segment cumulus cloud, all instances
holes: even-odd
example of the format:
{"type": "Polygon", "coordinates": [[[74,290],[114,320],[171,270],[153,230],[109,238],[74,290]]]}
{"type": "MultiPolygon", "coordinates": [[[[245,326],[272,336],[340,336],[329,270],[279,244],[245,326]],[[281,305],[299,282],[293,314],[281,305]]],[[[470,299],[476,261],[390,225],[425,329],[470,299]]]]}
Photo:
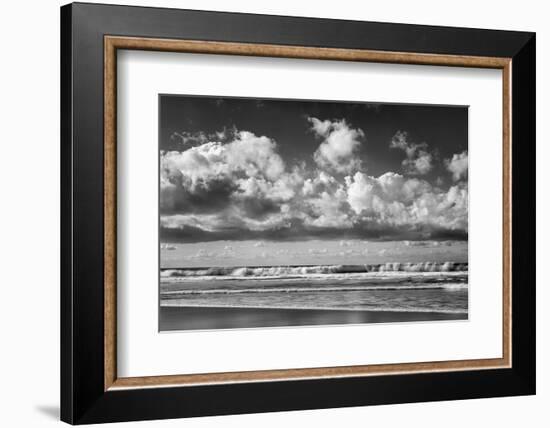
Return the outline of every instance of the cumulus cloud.
{"type": "Polygon", "coordinates": [[[316,163],[320,168],[339,173],[350,173],[361,168],[361,161],[357,155],[361,142],[364,137],[364,132],[360,129],[355,129],[349,126],[345,119],[332,121],[326,120],[322,121],[314,117],[309,117],[308,120],[311,125],[311,130],[322,142],[314,154],[314,159],[316,163]]]}
{"type": "Polygon", "coordinates": [[[167,213],[206,212],[218,211],[236,198],[240,198],[244,205],[248,204],[251,209],[256,211],[271,211],[274,203],[288,198],[292,195],[288,187],[290,178],[285,177],[285,163],[277,152],[276,142],[265,136],[257,136],[250,132],[239,131],[231,142],[223,143],[214,141],[195,146],[183,151],[170,151],[161,153],[161,175],[160,179],[161,203],[161,212],[167,213]],[[258,194],[262,194],[260,205],[250,202],[257,200],[258,194]]]}
{"type": "Polygon", "coordinates": [[[427,181],[415,179],[406,179],[401,175],[393,173],[386,173],[379,177],[372,177],[358,171],[354,176],[346,178],[348,190],[348,202],[352,210],[363,219],[376,223],[386,223],[396,226],[430,226],[443,229],[467,231],[468,219],[468,191],[467,186],[453,186],[446,192],[433,187],[427,181]]]}
{"type": "MultiPolygon", "coordinates": [[[[315,154],[316,168],[308,167],[304,164],[286,165],[279,153],[276,141],[266,136],[258,136],[248,131],[235,131],[227,141],[207,141],[180,151],[165,151],[161,153],[160,199],[161,223],[161,237],[173,240],[199,241],[225,239],[252,239],[262,242],[271,239],[299,239],[303,238],[360,239],[395,237],[402,239],[434,239],[463,238],[468,232],[468,184],[457,179],[454,185],[445,190],[419,177],[413,177],[390,171],[375,177],[361,170],[357,159],[353,158],[364,132],[349,127],[345,121],[322,121],[310,117],[311,129],[323,140],[315,154]],[[330,148],[337,141],[344,141],[343,148],[337,153],[330,148]]],[[[392,147],[404,150],[408,159],[420,160],[424,146],[412,145],[404,138],[397,136],[392,143],[392,147]]],[[[457,169],[462,155],[455,155],[447,164],[448,169],[459,178],[464,176],[463,169],[457,169]]]]}
{"type": "Polygon", "coordinates": [[[401,175],[393,172],[388,172],[378,177],[373,177],[361,172],[357,172],[353,177],[346,177],[347,191],[347,199],[353,211],[357,214],[364,212],[371,213],[392,210],[396,213],[399,211],[400,207],[408,204],[424,193],[432,190],[431,186],[428,182],[414,178],[408,179],[401,175]]]}
{"type": "Polygon", "coordinates": [[[452,174],[453,179],[455,182],[464,179],[468,179],[468,153],[469,152],[465,151],[459,154],[454,154],[452,158],[445,161],[446,167],[452,174]]]}
{"type": "Polygon", "coordinates": [[[401,131],[397,131],[392,138],[390,144],[390,148],[399,149],[403,150],[406,155],[406,159],[403,160],[402,165],[405,172],[410,175],[426,175],[432,168],[433,155],[428,151],[428,147],[426,143],[414,143],[410,141],[407,132],[401,131]]]}
{"type": "Polygon", "coordinates": [[[182,152],[174,151],[164,153],[161,158],[161,165],[166,176],[177,171],[191,188],[195,188],[216,178],[231,176],[242,171],[249,177],[264,177],[272,180],[278,178],[283,172],[285,168],[284,162],[277,152],[276,142],[265,136],[257,136],[250,132],[240,131],[231,142],[225,144],[216,141],[208,142],[191,148],[182,152]]]}
{"type": "Polygon", "coordinates": [[[304,225],[320,228],[327,228],[342,229],[351,227],[353,224],[347,209],[347,197],[346,192],[343,186],[339,186],[334,192],[324,191],[317,196],[306,200],[305,203],[309,209],[309,215],[303,216],[304,225]]]}
{"type": "Polygon", "coordinates": [[[213,132],[197,131],[177,131],[172,133],[169,138],[169,141],[165,142],[166,147],[175,150],[183,150],[210,142],[215,141],[223,142],[234,138],[238,131],[235,127],[229,128],[225,126],[222,130],[213,132]]]}

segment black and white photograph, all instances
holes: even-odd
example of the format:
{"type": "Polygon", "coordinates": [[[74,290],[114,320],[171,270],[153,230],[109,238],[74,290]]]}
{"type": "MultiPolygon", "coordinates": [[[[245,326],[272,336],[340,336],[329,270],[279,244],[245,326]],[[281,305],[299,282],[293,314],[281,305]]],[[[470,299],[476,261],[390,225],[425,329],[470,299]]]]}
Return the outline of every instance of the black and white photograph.
{"type": "Polygon", "coordinates": [[[159,95],[159,141],[160,331],[454,320],[468,320],[468,106],[446,106],[173,95],[159,95]]]}

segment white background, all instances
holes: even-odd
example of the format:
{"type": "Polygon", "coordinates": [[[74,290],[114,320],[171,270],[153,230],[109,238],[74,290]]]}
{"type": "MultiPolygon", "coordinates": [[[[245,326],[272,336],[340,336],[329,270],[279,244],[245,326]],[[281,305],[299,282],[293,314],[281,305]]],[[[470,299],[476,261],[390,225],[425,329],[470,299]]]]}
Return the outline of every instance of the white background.
{"type": "Polygon", "coordinates": [[[173,53],[124,51],[118,54],[118,140],[118,292],[118,374],[123,377],[256,370],[492,358],[502,357],[502,262],[497,256],[488,262],[487,255],[502,253],[502,224],[493,220],[502,216],[502,167],[497,160],[502,158],[502,72],[497,70],[386,64],[350,63],[288,59],[234,57],[173,53]],[[469,321],[403,323],[345,326],[198,331],[158,334],[158,203],[158,93],[317,99],[459,105],[468,105],[470,202],[469,217],[469,321]],[[495,159],[494,167],[487,169],[486,159],[495,159]],[[222,67],[224,79],[217,78],[222,67]]]}
{"type": "MultiPolygon", "coordinates": [[[[5,2],[0,13],[0,29],[3,41],[0,89],[2,143],[0,147],[0,179],[2,206],[0,213],[0,243],[2,264],[0,269],[2,352],[0,356],[0,375],[3,383],[0,391],[1,425],[11,427],[40,427],[58,425],[59,386],[59,100],[59,0],[5,2]]],[[[366,426],[447,427],[484,426],[514,427],[521,426],[540,427],[549,425],[547,407],[550,402],[550,369],[548,365],[550,346],[550,317],[544,303],[550,300],[550,274],[543,270],[550,257],[545,241],[550,237],[550,225],[543,220],[550,217],[550,207],[546,185],[550,180],[550,168],[545,164],[550,153],[548,128],[543,129],[544,119],[550,115],[547,99],[550,93],[548,54],[550,50],[550,29],[547,24],[548,15],[543,2],[534,0],[481,2],[473,0],[444,4],[438,1],[359,2],[355,0],[332,2],[281,0],[266,2],[231,0],[147,1],[125,1],[134,4],[380,21],[537,31],[538,76],[537,117],[537,173],[538,177],[537,230],[538,262],[537,283],[538,396],[342,409],[336,409],[136,423],[123,426],[195,427],[366,426]]]]}

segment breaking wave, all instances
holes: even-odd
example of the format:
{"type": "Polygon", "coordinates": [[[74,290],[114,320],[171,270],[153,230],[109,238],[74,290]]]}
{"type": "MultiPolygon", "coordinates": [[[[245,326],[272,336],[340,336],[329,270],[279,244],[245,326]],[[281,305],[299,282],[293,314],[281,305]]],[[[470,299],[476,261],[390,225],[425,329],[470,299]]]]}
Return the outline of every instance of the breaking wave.
{"type": "Polygon", "coordinates": [[[327,265],[305,266],[274,266],[252,267],[221,267],[199,268],[171,269],[161,269],[161,277],[165,278],[217,276],[242,277],[270,277],[289,276],[312,275],[335,274],[358,273],[404,272],[468,272],[468,263],[452,262],[436,262],[402,263],[397,262],[395,263],[369,264],[359,265],[327,265]]]}

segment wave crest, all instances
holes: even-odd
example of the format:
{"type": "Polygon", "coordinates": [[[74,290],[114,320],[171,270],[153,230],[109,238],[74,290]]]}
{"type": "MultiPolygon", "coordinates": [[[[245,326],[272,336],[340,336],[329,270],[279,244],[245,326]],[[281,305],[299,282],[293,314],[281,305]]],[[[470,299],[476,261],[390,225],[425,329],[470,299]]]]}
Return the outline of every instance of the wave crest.
{"type": "Polygon", "coordinates": [[[246,277],[270,277],[300,275],[337,274],[352,273],[402,272],[451,272],[468,271],[468,263],[452,262],[431,262],[405,263],[396,262],[392,263],[355,265],[328,265],[306,266],[274,266],[252,267],[221,267],[199,268],[171,269],[161,269],[161,277],[165,278],[184,277],[221,276],[246,277]]]}

